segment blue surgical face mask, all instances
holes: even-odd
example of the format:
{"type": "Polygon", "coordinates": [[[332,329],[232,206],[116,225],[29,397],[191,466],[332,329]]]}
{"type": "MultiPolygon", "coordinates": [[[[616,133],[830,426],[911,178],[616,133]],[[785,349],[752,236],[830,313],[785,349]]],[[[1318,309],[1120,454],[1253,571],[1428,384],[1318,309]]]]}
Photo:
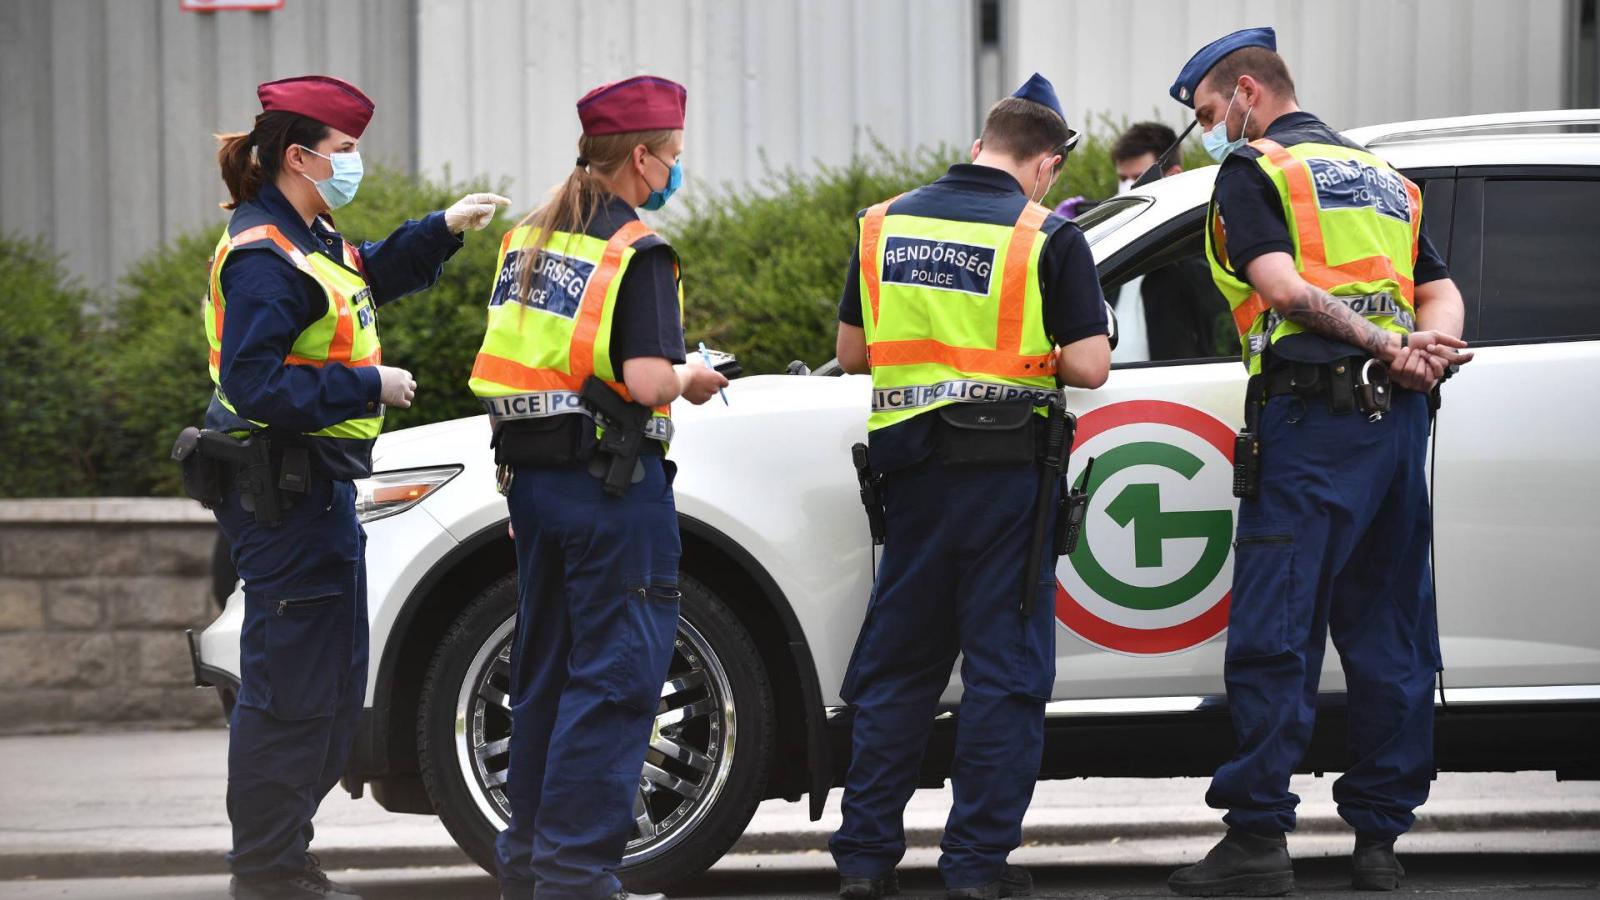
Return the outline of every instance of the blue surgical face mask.
{"type": "MultiPolygon", "coordinates": [[[[667,183],[662,189],[652,191],[640,208],[649,211],[659,210],[682,184],[682,165],[680,160],[671,164],[667,183]]],[[[666,165],[657,155],[656,159],[666,165]]]]}
{"type": "Polygon", "coordinates": [[[1207,153],[1215,160],[1220,163],[1248,142],[1245,136],[1245,129],[1253,109],[1248,110],[1241,126],[1241,136],[1236,140],[1230,140],[1227,131],[1227,121],[1239,87],[1236,85],[1223,119],[1219,121],[1209,130],[1202,134],[1202,144],[1207,153]]]}
{"type": "Polygon", "coordinates": [[[364,171],[361,157],[358,151],[337,152],[327,157],[303,145],[298,145],[305,151],[330,161],[332,172],[329,178],[320,181],[303,175],[312,182],[330,210],[336,210],[350,203],[357,193],[364,171]]]}

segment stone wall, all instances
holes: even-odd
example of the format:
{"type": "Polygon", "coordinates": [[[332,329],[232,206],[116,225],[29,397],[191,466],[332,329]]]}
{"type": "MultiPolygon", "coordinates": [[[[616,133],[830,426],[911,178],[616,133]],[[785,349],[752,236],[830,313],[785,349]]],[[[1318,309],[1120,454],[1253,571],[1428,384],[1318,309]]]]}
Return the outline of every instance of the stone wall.
{"type": "Polygon", "coordinates": [[[217,528],[211,514],[188,499],[0,500],[0,734],[52,732],[105,727],[186,727],[223,724],[216,691],[194,689],[184,628],[201,629],[217,615],[211,598],[210,561],[217,528]]]}

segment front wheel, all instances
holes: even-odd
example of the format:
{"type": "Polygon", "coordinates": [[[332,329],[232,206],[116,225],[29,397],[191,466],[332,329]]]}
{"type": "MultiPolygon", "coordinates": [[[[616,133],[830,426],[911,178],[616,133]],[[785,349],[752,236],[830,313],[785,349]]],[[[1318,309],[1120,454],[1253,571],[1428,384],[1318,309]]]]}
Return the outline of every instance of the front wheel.
{"type": "MultiPolygon", "coordinates": [[[[708,869],[732,846],[747,825],[765,792],[772,756],[774,713],[770,683],[753,641],[722,600],[695,579],[685,576],[674,652],[659,703],[633,809],[635,824],[618,875],[633,890],[658,890],[708,869]]],[[[513,574],[493,583],[468,605],[444,635],[426,674],[417,718],[419,761],[424,784],[437,814],[458,844],[484,869],[495,873],[494,837],[510,818],[505,794],[510,734],[510,655],[516,614],[516,580],[513,574]]]]}

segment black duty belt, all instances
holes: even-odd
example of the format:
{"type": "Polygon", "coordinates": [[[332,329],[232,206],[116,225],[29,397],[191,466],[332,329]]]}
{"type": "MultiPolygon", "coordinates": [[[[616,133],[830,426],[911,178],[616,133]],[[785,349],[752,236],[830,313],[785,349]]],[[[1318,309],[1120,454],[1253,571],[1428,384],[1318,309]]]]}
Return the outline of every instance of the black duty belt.
{"type": "Polygon", "coordinates": [[[1327,363],[1305,363],[1279,360],[1274,367],[1263,375],[1266,397],[1295,395],[1303,399],[1324,398],[1334,415],[1344,415],[1360,410],[1377,419],[1389,411],[1394,389],[1389,380],[1387,367],[1367,355],[1341,358],[1327,363]]]}

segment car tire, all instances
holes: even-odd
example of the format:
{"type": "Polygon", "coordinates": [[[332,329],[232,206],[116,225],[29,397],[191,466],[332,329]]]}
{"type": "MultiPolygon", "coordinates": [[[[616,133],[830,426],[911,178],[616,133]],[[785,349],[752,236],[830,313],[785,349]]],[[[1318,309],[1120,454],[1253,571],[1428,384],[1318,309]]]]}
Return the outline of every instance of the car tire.
{"type": "MultiPolygon", "coordinates": [[[[694,578],[683,575],[679,627],[672,663],[656,718],[662,727],[654,733],[635,807],[636,828],[618,875],[632,891],[661,890],[704,871],[721,858],[741,835],[765,794],[773,753],[775,710],[769,678],[752,638],[722,600],[694,578]],[[660,830],[644,838],[645,822],[660,830]]],[[[516,578],[511,574],[493,583],[470,602],[443,636],[425,676],[417,717],[419,764],[424,785],[438,817],[467,855],[492,874],[496,871],[494,838],[507,819],[503,787],[509,718],[508,700],[509,650],[517,602],[516,578]]]]}

